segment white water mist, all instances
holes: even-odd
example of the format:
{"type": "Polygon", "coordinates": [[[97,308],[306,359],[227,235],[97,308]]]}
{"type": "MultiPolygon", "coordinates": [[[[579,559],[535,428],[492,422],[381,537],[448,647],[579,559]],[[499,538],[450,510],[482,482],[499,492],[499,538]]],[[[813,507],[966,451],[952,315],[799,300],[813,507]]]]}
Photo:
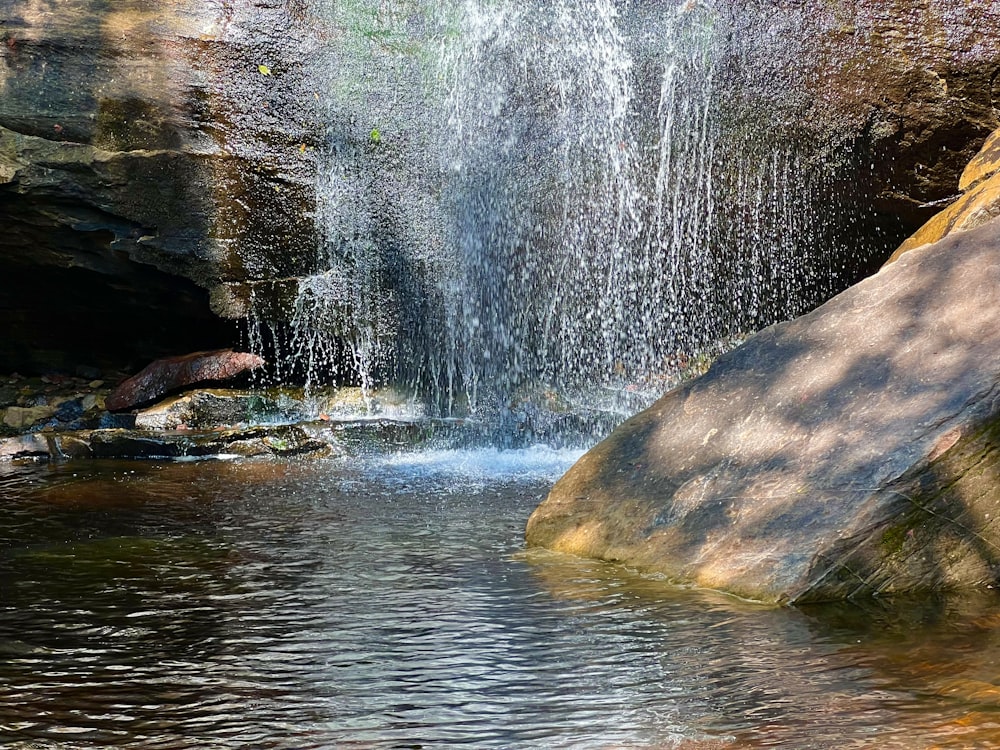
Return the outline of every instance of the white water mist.
{"type": "Polygon", "coordinates": [[[411,386],[440,412],[506,416],[527,398],[558,410],[581,403],[626,412],[644,404],[706,356],[762,326],[803,312],[837,287],[829,249],[818,246],[840,218],[826,200],[832,175],[773,102],[793,98],[788,80],[769,82],[742,70],[772,51],[751,30],[734,28],[732,8],[691,0],[670,6],[603,0],[421,2],[357,0],[349,4],[317,1],[312,9],[331,39],[315,68],[328,122],[317,182],[317,223],[321,231],[314,275],[300,280],[286,310],[285,350],[313,379],[335,374],[368,387],[389,382],[411,386]]]}

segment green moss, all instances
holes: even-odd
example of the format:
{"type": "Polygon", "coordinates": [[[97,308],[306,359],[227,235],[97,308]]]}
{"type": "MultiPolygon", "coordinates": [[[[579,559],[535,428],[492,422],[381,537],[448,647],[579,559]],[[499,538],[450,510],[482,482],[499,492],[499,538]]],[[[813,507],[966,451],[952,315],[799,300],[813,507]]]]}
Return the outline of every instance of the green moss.
{"type": "Polygon", "coordinates": [[[906,541],[909,532],[908,523],[890,527],[883,531],[880,540],[880,545],[883,551],[889,555],[896,555],[901,552],[906,541]]]}

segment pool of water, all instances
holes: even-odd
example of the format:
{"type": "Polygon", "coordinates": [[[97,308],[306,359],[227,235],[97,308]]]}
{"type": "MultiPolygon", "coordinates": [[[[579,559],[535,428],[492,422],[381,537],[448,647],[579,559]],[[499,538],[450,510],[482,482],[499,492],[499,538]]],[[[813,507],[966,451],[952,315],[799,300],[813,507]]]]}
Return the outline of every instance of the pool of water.
{"type": "Polygon", "coordinates": [[[603,564],[523,549],[522,532],[528,515],[578,453],[534,449],[522,451],[435,452],[303,461],[96,462],[0,469],[0,746],[20,748],[434,748],[964,748],[1000,746],[1000,606],[990,592],[974,597],[800,610],[766,608],[710,592],[688,590],[603,564]]]}

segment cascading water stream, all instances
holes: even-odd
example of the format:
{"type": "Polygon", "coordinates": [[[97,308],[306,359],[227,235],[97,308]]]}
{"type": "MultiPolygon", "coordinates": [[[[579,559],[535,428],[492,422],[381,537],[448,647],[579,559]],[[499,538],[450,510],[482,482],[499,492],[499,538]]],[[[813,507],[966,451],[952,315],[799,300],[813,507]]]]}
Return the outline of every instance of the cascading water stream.
{"type": "Polygon", "coordinates": [[[447,378],[465,383],[472,408],[499,406],[520,385],[555,387],[569,385],[571,371],[588,376],[593,369],[613,370],[612,327],[603,290],[617,287],[635,218],[632,152],[626,145],[633,92],[629,75],[631,63],[613,4],[562,2],[536,8],[517,3],[466,4],[461,44],[446,50],[448,133],[456,145],[446,156],[447,193],[445,205],[451,247],[455,248],[461,274],[451,291],[458,304],[452,309],[464,354],[447,378]]]}
{"type": "Polygon", "coordinates": [[[787,35],[771,39],[727,5],[690,0],[673,6],[628,2],[473,0],[436,3],[315,0],[313,10],[332,38],[315,70],[327,108],[328,139],[321,152],[317,219],[322,232],[314,276],[301,279],[286,312],[290,327],[283,355],[298,362],[312,379],[352,379],[367,388],[388,383],[410,387],[442,414],[470,413],[503,420],[523,401],[563,410],[581,404],[624,414],[648,403],[679,376],[748,333],[811,308],[839,287],[834,259],[852,249],[844,236],[854,205],[837,203],[832,187],[844,165],[805,138],[797,121],[794,81],[763,76],[755,63],[795,44],[787,35]]]}

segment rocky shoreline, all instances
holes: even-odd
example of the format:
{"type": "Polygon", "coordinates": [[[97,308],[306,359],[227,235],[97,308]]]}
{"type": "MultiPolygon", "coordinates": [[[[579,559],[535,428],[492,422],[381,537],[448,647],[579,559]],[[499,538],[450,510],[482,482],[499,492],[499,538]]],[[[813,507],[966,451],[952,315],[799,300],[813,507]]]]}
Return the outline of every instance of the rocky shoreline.
{"type": "Polygon", "coordinates": [[[204,383],[178,390],[155,402],[125,411],[108,410],[107,403],[123,373],[104,373],[99,377],[56,375],[29,378],[18,374],[0,376],[0,462],[37,462],[85,459],[186,459],[217,457],[270,457],[347,455],[404,450],[417,446],[447,448],[477,445],[517,447],[543,443],[553,446],[588,446],[622,419],[614,409],[582,408],[547,392],[526,394],[494,415],[436,418],[411,394],[389,389],[366,392],[357,387],[207,387],[204,383]]]}
{"type": "Polygon", "coordinates": [[[7,439],[24,433],[47,429],[71,430],[125,427],[129,418],[112,414],[105,409],[105,401],[115,383],[123,377],[120,373],[103,373],[88,370],[74,376],[54,374],[38,376],[24,376],[16,372],[0,378],[0,437],[7,439]]]}
{"type": "Polygon", "coordinates": [[[0,461],[52,461],[85,458],[191,458],[223,455],[256,456],[327,455],[345,450],[363,433],[369,441],[413,442],[430,431],[440,431],[442,424],[423,419],[422,411],[394,393],[364,394],[357,387],[307,391],[302,388],[194,388],[142,408],[122,413],[109,412],[105,402],[123,373],[86,373],[79,375],[51,375],[28,377],[15,373],[0,377],[0,461]]]}

